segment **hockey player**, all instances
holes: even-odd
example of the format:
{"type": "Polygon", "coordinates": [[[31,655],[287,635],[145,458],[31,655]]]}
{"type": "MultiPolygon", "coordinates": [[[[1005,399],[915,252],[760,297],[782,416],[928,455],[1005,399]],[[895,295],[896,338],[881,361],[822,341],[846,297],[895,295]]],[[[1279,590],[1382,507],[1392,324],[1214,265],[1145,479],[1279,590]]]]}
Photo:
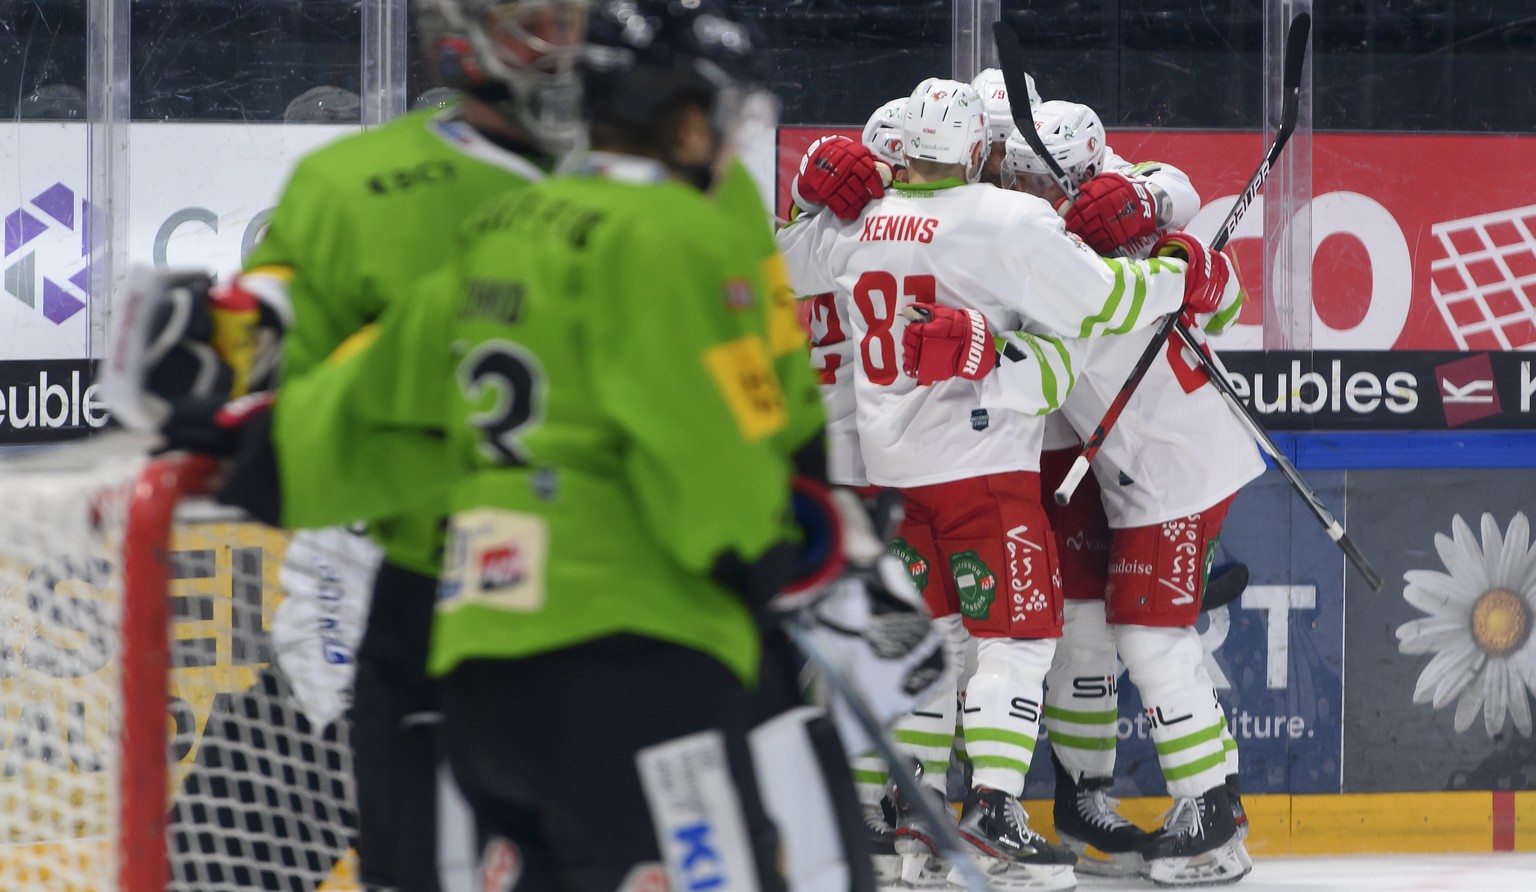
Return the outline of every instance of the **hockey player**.
{"type": "MultiPolygon", "coordinates": [[[[781,888],[776,834],[767,821],[747,751],[766,604],[790,581],[840,579],[838,591],[863,591],[881,609],[901,611],[902,573],[847,507],[851,499],[802,480],[790,523],[792,464],[815,470],[815,442],[789,456],[802,405],[784,394],[773,362],[792,356],[808,378],[807,358],[787,304],[775,300],[766,213],[756,204],[758,230],[748,230],[737,169],[726,170],[726,136],[759,69],[754,36],[712,1],[602,0],[593,7],[586,84],[594,152],[573,165],[574,175],[507,194],[471,217],[454,259],[321,368],[284,384],[276,402],[178,399],[161,430],[173,444],[238,457],[223,478],[221,497],[286,527],[385,516],[447,496],[450,538],[433,627],[430,668],[443,676],[445,733],[451,763],[489,842],[487,863],[521,871],[484,878],[487,888],[781,888]]],[[[903,680],[915,692],[937,682],[930,660],[903,680]]]]}
{"type": "MultiPolygon", "coordinates": [[[[977,669],[968,686],[964,727],[975,776],[960,817],[962,835],[978,851],[995,881],[1051,890],[1071,887],[1073,856],[1033,833],[1018,803],[1040,721],[1043,679],[1060,632],[1061,612],[1054,543],[1040,501],[1038,470],[1039,420],[1071,388],[1071,358],[1051,332],[1078,335],[1132,329],[1185,304],[1210,311],[1224,294],[1228,263],[1193,243],[1178,246],[1191,260],[1103,261],[1065,234],[1060,219],[1046,203],[977,184],[988,136],[980,98],[967,84],[931,79],[919,85],[906,106],[903,131],[910,180],[848,222],[822,213],[781,229],[779,237],[798,293],[832,292],[849,306],[850,337],[858,343],[854,381],[861,449],[870,483],[901,489],[908,508],[899,538],[914,554],[913,569],[932,568],[918,583],[936,617],[955,616],[980,640],[977,669]],[[999,328],[1016,331],[1028,324],[1041,335],[1015,335],[1005,360],[1026,386],[993,389],[991,336],[978,309],[1006,320],[999,328]],[[923,326],[909,326],[902,312],[919,303],[935,318],[923,326]],[[914,327],[925,331],[915,342],[904,335],[914,327]]],[[[923,744],[908,748],[922,762],[946,764],[955,721],[953,697],[938,697],[905,726],[927,725],[923,744]]],[[[928,844],[921,829],[904,824],[900,831],[905,840],[928,844]]],[[[942,796],[942,775],[923,779],[942,796]]]]}
{"type": "MultiPolygon", "coordinates": [[[[982,181],[994,185],[999,184],[1006,140],[1015,129],[1007,87],[1000,69],[988,68],[977,74],[970,84],[981,98],[988,121],[988,154],[980,177],[982,181]]],[[[1026,73],[1024,77],[1031,111],[1040,105],[1042,99],[1036,89],[1033,77],[1026,73]]]]}
{"type": "MultiPolygon", "coordinates": [[[[487,198],[542,179],[558,155],[581,139],[576,58],[585,28],[587,0],[492,2],[488,0],[415,0],[424,51],[442,82],[463,92],[460,104],[411,114],[315,151],[301,161],[286,186],[266,232],[233,288],[259,294],[284,322],[281,376],[294,381],[310,373],[347,339],[410,293],[415,281],[448,259],[458,222],[487,198]]],[[[374,520],[369,531],[385,549],[357,658],[352,719],[361,880],[369,889],[436,890],[436,696],[424,670],[441,544],[441,511],[422,510],[374,520]]]]}
{"type": "MultiPolygon", "coordinates": [[[[1059,767],[1055,822],[1064,843],[1083,856],[1082,869],[1105,874],[1138,872],[1144,855],[1149,872],[1159,883],[1183,885],[1237,880],[1251,867],[1236,831],[1226,779],[1236,771],[1236,747],[1217,702],[1194,628],[1200,592],[1225,511],[1238,489],[1264,469],[1256,447],[1207,381],[1172,348],[1143,381],[1094,463],[1096,487],[1079,491],[1068,509],[1046,502],[1065,552],[1066,628],[1048,679],[1046,722],[1059,767]],[[1149,840],[1115,812],[1107,796],[1114,764],[1116,644],[1148,711],[1168,787],[1177,802],[1162,831],[1149,840]],[[1109,859],[1094,860],[1089,846],[1109,859]]],[[[1148,200],[1149,178],[1158,177],[1163,196],[1192,192],[1181,172],[1154,162],[1118,173],[1103,171],[1109,158],[1099,117],[1084,105],[1051,100],[1034,114],[1043,141],[1090,207],[1077,220],[1093,219],[1095,196],[1129,189],[1137,207],[1148,200]]],[[[1042,484],[1053,490],[1076,454],[1077,431],[1092,431],[1147,343],[1149,331],[1136,331],[1082,342],[1077,385],[1053,418],[1071,426],[1054,432],[1059,449],[1042,457],[1042,484]]],[[[1016,132],[1008,141],[1003,183],[1062,205],[1066,197],[1045,164],[1016,132]]],[[[1148,234],[1124,227],[1125,215],[1105,215],[1099,238],[1120,242],[1116,255],[1142,256],[1195,212],[1196,202],[1179,202],[1171,219],[1148,234]]],[[[1240,298],[1203,322],[1205,331],[1218,334],[1236,319],[1240,298]]]]}

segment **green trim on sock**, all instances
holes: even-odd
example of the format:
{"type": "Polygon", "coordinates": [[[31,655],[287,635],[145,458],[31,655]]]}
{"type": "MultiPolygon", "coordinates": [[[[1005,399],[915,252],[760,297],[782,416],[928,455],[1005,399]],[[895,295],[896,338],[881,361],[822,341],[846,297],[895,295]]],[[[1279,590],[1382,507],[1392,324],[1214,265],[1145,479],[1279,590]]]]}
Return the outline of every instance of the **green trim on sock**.
{"type": "Polygon", "coordinates": [[[1029,768],[1029,764],[1023,761],[1003,756],[993,756],[989,755],[973,757],[972,762],[974,769],[995,768],[1009,769],[1027,775],[1029,768]]]}
{"type": "Polygon", "coordinates": [[[1216,740],[1221,736],[1222,724],[1218,723],[1184,736],[1155,744],[1159,756],[1172,755],[1201,744],[1216,740]]]}
{"type": "Polygon", "coordinates": [[[1032,753],[1036,744],[1036,738],[1023,733],[995,728],[968,728],[965,733],[968,749],[974,747],[975,743],[998,742],[1019,746],[1032,753]]]}
{"type": "Polygon", "coordinates": [[[893,735],[896,743],[939,749],[947,751],[952,747],[953,739],[953,734],[897,729],[893,735]]]}
{"type": "Polygon", "coordinates": [[[1051,736],[1052,745],[1066,749],[1072,749],[1088,751],[1113,751],[1117,746],[1117,737],[1086,737],[1053,732],[1051,736]]]}
{"type": "Polygon", "coordinates": [[[1046,705],[1044,716],[1049,719],[1079,724],[1112,724],[1118,719],[1118,710],[1092,711],[1084,711],[1072,710],[1046,705]]]}
{"type": "Polygon", "coordinates": [[[856,783],[861,783],[878,785],[883,786],[889,781],[889,774],[885,771],[862,769],[855,768],[851,771],[853,779],[856,783]]]}
{"type": "Polygon", "coordinates": [[[1190,777],[1218,766],[1224,766],[1226,758],[1224,753],[1216,753],[1175,768],[1162,768],[1163,774],[1166,781],[1175,781],[1190,777]]]}

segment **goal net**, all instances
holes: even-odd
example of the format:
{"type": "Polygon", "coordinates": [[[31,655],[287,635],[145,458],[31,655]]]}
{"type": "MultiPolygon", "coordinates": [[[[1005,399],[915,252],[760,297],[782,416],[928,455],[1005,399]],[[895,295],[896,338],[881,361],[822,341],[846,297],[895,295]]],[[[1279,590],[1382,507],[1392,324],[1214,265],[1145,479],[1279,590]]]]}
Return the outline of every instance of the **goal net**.
{"type": "Polygon", "coordinates": [[[309,892],[355,889],[348,851],[353,819],[348,727],[343,716],[318,728],[298,705],[274,655],[269,629],[282,597],[277,575],[288,540],[281,532],[214,511],[195,497],[209,468],[197,460],[94,455],[82,450],[81,457],[0,464],[0,872],[0,888],[9,892],[220,892],[226,890],[309,892]]]}

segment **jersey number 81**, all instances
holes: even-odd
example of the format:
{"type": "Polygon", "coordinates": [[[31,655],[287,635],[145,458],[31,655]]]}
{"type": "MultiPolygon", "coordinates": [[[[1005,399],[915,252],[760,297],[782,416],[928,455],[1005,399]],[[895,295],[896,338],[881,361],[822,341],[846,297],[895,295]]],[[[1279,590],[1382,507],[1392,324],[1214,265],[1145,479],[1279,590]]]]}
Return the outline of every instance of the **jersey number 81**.
{"type": "Polygon", "coordinates": [[[899,284],[895,274],[872,269],[862,274],[853,288],[854,303],[865,322],[866,332],[860,343],[860,358],[866,376],[870,382],[879,385],[889,385],[895,381],[901,368],[892,327],[897,316],[899,296],[911,297],[911,303],[934,303],[936,299],[936,278],[931,275],[913,275],[905,277],[899,284]]]}

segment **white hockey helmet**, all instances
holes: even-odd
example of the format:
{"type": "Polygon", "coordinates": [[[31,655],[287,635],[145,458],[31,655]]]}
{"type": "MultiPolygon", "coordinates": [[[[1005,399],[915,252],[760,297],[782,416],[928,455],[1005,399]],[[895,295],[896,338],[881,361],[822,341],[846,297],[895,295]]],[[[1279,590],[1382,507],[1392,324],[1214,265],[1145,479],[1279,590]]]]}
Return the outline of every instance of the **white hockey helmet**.
{"type": "MultiPolygon", "coordinates": [[[[1003,142],[1015,129],[1008,90],[1000,68],[983,69],[972,81],[971,85],[980,96],[989,120],[989,138],[991,142],[1003,142]]],[[[1036,88],[1033,77],[1026,72],[1024,76],[1027,87],[1031,111],[1041,105],[1041,98],[1036,88]]]]}
{"type": "Polygon", "coordinates": [[[904,110],[909,98],[902,97],[885,103],[870,116],[863,129],[862,142],[877,158],[895,167],[905,167],[907,163],[903,148],[904,142],[902,130],[904,110]]]}
{"type": "MultiPolygon", "coordinates": [[[[1034,122],[1043,143],[1074,185],[1079,185],[1102,171],[1107,151],[1106,137],[1101,120],[1091,108],[1082,104],[1052,99],[1039,105],[1034,114],[1034,122]]],[[[1007,139],[1002,169],[1005,185],[1011,187],[1021,175],[1052,177],[1051,169],[1030,147],[1016,129],[1007,139]]]]}
{"type": "Polygon", "coordinates": [[[987,117],[979,97],[970,85],[952,80],[929,78],[920,84],[905,103],[902,127],[905,153],[908,158],[939,163],[965,165],[967,182],[975,182],[980,173],[982,152],[987,140],[987,117]]]}

